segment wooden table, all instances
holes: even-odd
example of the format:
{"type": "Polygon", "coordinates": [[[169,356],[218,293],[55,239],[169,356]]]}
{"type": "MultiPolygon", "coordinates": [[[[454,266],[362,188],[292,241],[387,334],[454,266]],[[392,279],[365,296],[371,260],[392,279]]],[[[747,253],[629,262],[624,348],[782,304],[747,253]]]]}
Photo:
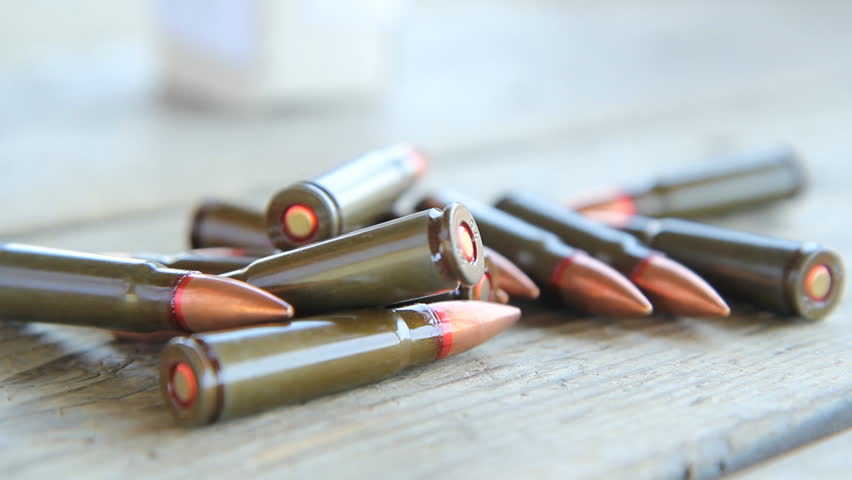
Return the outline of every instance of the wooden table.
{"type": "MultiPolygon", "coordinates": [[[[813,181],[808,195],[777,207],[721,220],[721,224],[829,245],[850,259],[852,235],[848,220],[852,111],[852,67],[847,60],[852,33],[846,26],[852,6],[845,2],[671,2],[652,0],[621,5],[607,2],[570,6],[557,1],[418,2],[400,41],[399,64],[382,96],[344,104],[302,105],[237,116],[172,107],[157,99],[151,55],[140,36],[101,48],[54,50],[29,62],[0,64],[0,228],[4,239],[93,251],[178,251],[186,246],[187,215],[194,200],[214,194],[258,206],[281,185],[314,175],[369,148],[404,139],[427,147],[435,158],[426,186],[448,186],[488,200],[507,188],[526,187],[559,198],[585,188],[646,178],[652,172],[707,162],[713,155],[779,142],[791,142],[805,154],[813,181]]],[[[520,325],[474,351],[381,383],[208,428],[187,430],[175,427],[160,398],[155,367],[159,347],[114,342],[103,332],[81,328],[6,323],[0,326],[0,476],[7,478],[114,478],[125,475],[165,478],[252,475],[275,478],[447,477],[452,478],[708,478],[744,468],[852,426],[852,307],[847,303],[822,323],[789,322],[766,315],[736,315],[722,321],[656,316],[644,319],[599,318],[529,306],[520,325]]],[[[841,477],[850,466],[849,434],[746,472],[743,478],[775,478],[778,471],[805,473],[810,461],[841,477]]]]}

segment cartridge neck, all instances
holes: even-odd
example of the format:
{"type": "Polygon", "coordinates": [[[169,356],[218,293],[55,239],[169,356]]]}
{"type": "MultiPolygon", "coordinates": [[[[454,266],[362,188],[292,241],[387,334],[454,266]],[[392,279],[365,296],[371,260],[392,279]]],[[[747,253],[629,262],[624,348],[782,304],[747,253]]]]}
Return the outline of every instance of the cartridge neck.
{"type": "Polygon", "coordinates": [[[563,243],[556,235],[491,206],[453,194],[442,192],[435,192],[423,200],[419,206],[424,207],[435,205],[442,206],[453,199],[460,199],[476,219],[478,227],[489,246],[503,255],[539,281],[549,279],[555,264],[564,258],[574,254],[576,250],[563,243]]]}
{"type": "Polygon", "coordinates": [[[497,208],[516,216],[546,230],[554,233],[564,242],[574,247],[584,250],[593,256],[611,265],[622,273],[633,271],[636,265],[653,253],[629,235],[594,221],[549,201],[527,193],[515,193],[501,199],[497,204],[497,208]]]}
{"type": "Polygon", "coordinates": [[[626,217],[618,223],[610,225],[635,237],[642,243],[649,246],[653,246],[654,240],[663,227],[661,220],[643,216],[635,215],[634,216],[626,217]]]}
{"type": "Polygon", "coordinates": [[[447,323],[440,317],[436,311],[424,304],[417,304],[394,309],[405,326],[397,330],[401,332],[406,331],[412,346],[410,356],[411,365],[415,365],[429,363],[445,356],[451,344],[451,334],[447,323]]]}
{"type": "Polygon", "coordinates": [[[188,272],[184,270],[170,269],[153,262],[16,244],[3,244],[0,252],[0,316],[21,321],[44,321],[142,332],[176,328],[171,305],[177,285],[188,272]]]}

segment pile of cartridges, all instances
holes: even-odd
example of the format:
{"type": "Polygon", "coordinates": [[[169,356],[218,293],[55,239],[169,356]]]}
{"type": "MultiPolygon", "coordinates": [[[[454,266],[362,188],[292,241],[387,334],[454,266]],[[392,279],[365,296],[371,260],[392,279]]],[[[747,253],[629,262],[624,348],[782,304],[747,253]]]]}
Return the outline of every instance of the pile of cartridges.
{"type": "Polygon", "coordinates": [[[820,320],[835,308],[843,291],[844,271],[840,257],[821,246],[726,229],[683,219],[727,212],[796,195],[804,186],[804,171],[793,150],[777,148],[736,158],[729,164],[560,204],[523,191],[510,193],[491,206],[449,191],[433,191],[421,197],[414,214],[395,215],[398,196],[410,191],[428,167],[425,155],[409,145],[396,145],[361,156],[318,178],[289,186],[273,196],[265,213],[208,199],[193,212],[190,230],[191,250],[172,256],[149,254],[90,254],[13,244],[1,245],[0,256],[0,319],[95,326],[112,330],[115,337],[139,341],[168,341],[160,360],[160,385],[166,404],[178,423],[198,426],[384,379],[409,366],[428,363],[472,349],[517,322],[521,310],[507,303],[537,299],[540,291],[552,303],[574,311],[611,316],[642,316],[657,313],[698,317],[728,316],[728,301],[788,317],[820,320]]]}

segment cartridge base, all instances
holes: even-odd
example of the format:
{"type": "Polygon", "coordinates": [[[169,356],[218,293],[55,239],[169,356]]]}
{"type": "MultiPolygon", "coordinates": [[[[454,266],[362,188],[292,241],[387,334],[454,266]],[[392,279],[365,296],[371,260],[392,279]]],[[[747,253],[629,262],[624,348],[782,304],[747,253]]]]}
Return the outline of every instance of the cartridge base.
{"type": "Polygon", "coordinates": [[[820,320],[832,312],[840,302],[844,290],[845,280],[845,272],[841,258],[836,253],[813,244],[804,244],[787,268],[785,275],[785,287],[792,312],[806,319],[813,320],[820,320]]]}
{"type": "Polygon", "coordinates": [[[285,250],[334,237],[343,233],[339,213],[339,207],[331,196],[322,188],[315,184],[308,182],[301,182],[285,189],[276,194],[269,203],[266,215],[267,227],[267,232],[273,244],[278,247],[285,250]]]}
{"type": "Polygon", "coordinates": [[[164,401],[178,422],[185,426],[200,425],[214,422],[221,413],[223,396],[220,388],[221,382],[217,381],[218,366],[207,358],[215,358],[214,356],[205,354],[205,344],[200,340],[189,337],[177,337],[170,342],[171,348],[166,348],[160,360],[160,387],[164,401]]]}

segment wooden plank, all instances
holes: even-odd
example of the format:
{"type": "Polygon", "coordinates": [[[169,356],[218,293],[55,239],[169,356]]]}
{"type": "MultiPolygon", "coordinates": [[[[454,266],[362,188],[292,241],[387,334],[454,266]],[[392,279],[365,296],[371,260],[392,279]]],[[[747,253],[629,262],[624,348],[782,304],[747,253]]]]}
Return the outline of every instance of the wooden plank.
{"type": "Polygon", "coordinates": [[[739,480],[786,479],[810,478],[831,479],[844,479],[849,477],[849,472],[852,465],[848,453],[852,447],[852,431],[846,431],[799,449],[773,460],[746,470],[735,477],[739,480]]]}
{"type": "MultiPolygon", "coordinates": [[[[173,426],[156,390],[155,349],[108,342],[103,333],[57,326],[8,326],[0,330],[0,447],[0,468],[11,477],[32,478],[54,475],[112,478],[128,471],[151,477],[255,475],[259,477],[304,476],[350,478],[404,474],[408,476],[592,478],[711,478],[741,468],[852,425],[852,328],[848,301],[826,323],[788,323],[764,315],[740,315],[723,320],[656,317],[636,320],[597,318],[527,306],[522,324],[479,349],[380,383],[209,428],[187,431],[173,426]]],[[[826,206],[848,204],[849,152],[846,127],[852,120],[852,100],[847,87],[828,82],[780,102],[703,111],[607,131],[582,142],[571,136],[500,148],[445,153],[430,181],[468,190],[486,199],[503,187],[527,187],[559,193],[616,176],[627,180],[726,145],[758,145],[769,139],[793,139],[807,154],[817,188],[807,196],[767,213],[724,221],[794,238],[818,240],[839,249],[847,259],[852,251],[852,233],[826,217],[826,206]]],[[[19,238],[32,242],[87,249],[177,249],[183,243],[184,212],[171,212],[19,238]]],[[[263,195],[245,197],[257,202],[263,195]]]]}
{"type": "Polygon", "coordinates": [[[141,33],[101,50],[94,48],[57,53],[29,64],[3,67],[0,83],[0,156],[5,159],[0,204],[17,206],[0,212],[0,231],[8,234],[34,232],[47,227],[114,217],[125,212],[144,213],[187,202],[210,191],[236,196],[249,187],[269,192],[295,179],[308,177],[373,146],[405,139],[424,144],[440,155],[495,148],[563,135],[597,138],[614,128],[637,128],[643,123],[732,102],[754,105],[789,97],[817,82],[849,80],[851,68],[840,61],[851,34],[847,28],[826,28],[825,19],[846,19],[852,6],[839,1],[820,4],[744,2],[725,5],[694,1],[675,5],[663,0],[649,0],[630,7],[609,1],[581,7],[554,2],[452,2],[446,0],[417,4],[400,39],[399,61],[385,93],[375,100],[314,107],[291,105],[260,114],[233,117],[171,108],[156,101],[155,72],[141,33]],[[47,194],[55,201],[42,203],[47,194]]]}

